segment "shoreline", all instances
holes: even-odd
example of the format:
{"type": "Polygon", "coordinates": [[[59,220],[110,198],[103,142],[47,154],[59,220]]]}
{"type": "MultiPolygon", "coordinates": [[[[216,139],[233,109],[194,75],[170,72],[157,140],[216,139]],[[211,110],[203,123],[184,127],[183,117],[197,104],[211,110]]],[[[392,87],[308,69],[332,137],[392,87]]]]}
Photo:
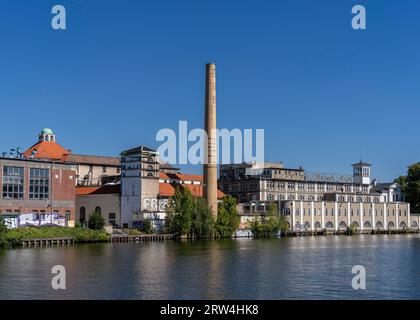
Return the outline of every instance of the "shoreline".
{"type": "Polygon", "coordinates": [[[213,239],[194,239],[178,238],[171,234],[159,234],[123,236],[111,236],[106,240],[81,241],[76,239],[75,237],[69,237],[59,238],[55,237],[51,238],[44,238],[22,239],[14,245],[10,246],[6,246],[0,249],[36,248],[39,247],[61,247],[72,246],[80,244],[117,243],[131,243],[154,242],[162,242],[170,240],[175,241],[188,241],[217,240],[230,239],[234,240],[239,239],[275,239],[297,237],[337,236],[348,236],[353,237],[363,235],[369,235],[373,236],[378,235],[411,235],[420,234],[420,230],[404,231],[393,230],[387,231],[375,231],[367,230],[360,232],[360,231],[353,234],[346,233],[345,231],[340,232],[334,231],[329,232],[323,231],[295,232],[287,232],[286,234],[275,236],[237,236],[213,239]]]}

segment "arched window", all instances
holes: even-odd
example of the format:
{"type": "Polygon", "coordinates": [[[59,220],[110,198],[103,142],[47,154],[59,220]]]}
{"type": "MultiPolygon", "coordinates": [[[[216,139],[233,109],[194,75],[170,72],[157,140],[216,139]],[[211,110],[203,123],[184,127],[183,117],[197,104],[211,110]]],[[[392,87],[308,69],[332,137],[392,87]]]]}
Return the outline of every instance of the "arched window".
{"type": "Polygon", "coordinates": [[[367,228],[371,228],[371,223],[369,221],[365,221],[364,223],[364,227],[367,228]]]}
{"type": "Polygon", "coordinates": [[[332,222],[330,221],[329,220],[326,224],[326,228],[334,228],[334,226],[332,222]]]}
{"type": "Polygon", "coordinates": [[[308,199],[310,201],[314,201],[314,197],[313,196],[309,196],[308,199]]]}
{"type": "Polygon", "coordinates": [[[315,228],[318,229],[322,228],[321,227],[321,225],[319,221],[318,220],[315,224],[315,228]]]}
{"type": "Polygon", "coordinates": [[[339,224],[339,228],[344,229],[347,227],[347,224],[343,221],[342,220],[339,224]]]}
{"type": "Polygon", "coordinates": [[[403,221],[402,221],[399,226],[401,227],[399,228],[406,229],[407,227],[407,226],[405,222],[403,221]]]}
{"type": "Polygon", "coordinates": [[[383,227],[383,223],[380,221],[379,220],[376,224],[376,228],[378,229],[382,229],[383,227]]]}
{"type": "Polygon", "coordinates": [[[86,220],[86,209],[85,207],[81,207],[80,210],[79,215],[79,219],[80,223],[82,223],[83,224],[86,220]]]}
{"type": "Polygon", "coordinates": [[[416,221],[412,221],[411,223],[411,227],[414,228],[418,228],[418,223],[416,221]]]}
{"type": "Polygon", "coordinates": [[[150,165],[147,166],[147,170],[154,170],[154,169],[153,165],[148,164],[150,165]]]}
{"type": "Polygon", "coordinates": [[[304,225],[305,227],[305,228],[309,229],[310,228],[310,224],[307,220],[304,225]]]}
{"type": "Polygon", "coordinates": [[[101,206],[100,208],[99,206],[95,208],[95,212],[101,214],[101,206]]]}
{"type": "Polygon", "coordinates": [[[388,229],[394,229],[395,227],[394,223],[392,221],[388,223],[388,229]]]}

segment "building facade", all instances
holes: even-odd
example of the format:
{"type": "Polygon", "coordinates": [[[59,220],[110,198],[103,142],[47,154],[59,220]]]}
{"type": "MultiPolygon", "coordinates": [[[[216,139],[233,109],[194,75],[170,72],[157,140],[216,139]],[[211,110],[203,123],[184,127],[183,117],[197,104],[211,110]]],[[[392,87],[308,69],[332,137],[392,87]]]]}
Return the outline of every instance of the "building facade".
{"type": "Polygon", "coordinates": [[[15,227],[29,225],[37,226],[44,225],[59,225],[74,226],[75,214],[75,182],[76,173],[74,165],[57,161],[51,161],[34,159],[16,158],[0,158],[0,179],[1,185],[0,212],[10,227],[15,227]]]}
{"type": "Polygon", "coordinates": [[[275,201],[282,200],[317,201],[323,201],[326,194],[339,194],[350,201],[359,201],[354,197],[372,197],[372,201],[382,202],[395,201],[403,201],[402,189],[396,184],[379,184],[371,180],[371,164],[360,162],[352,165],[354,174],[329,174],[314,172],[307,172],[302,168],[294,169],[286,168],[280,163],[263,163],[220,165],[219,187],[224,193],[229,194],[237,198],[239,204],[253,201],[275,201]]]}
{"type": "Polygon", "coordinates": [[[94,212],[100,213],[104,219],[106,224],[117,228],[121,226],[120,193],[120,184],[110,184],[97,187],[76,187],[76,221],[83,225],[86,225],[89,219],[90,215],[94,212]]]}
{"type": "Polygon", "coordinates": [[[371,165],[362,161],[353,165],[353,175],[339,174],[327,174],[306,172],[303,168],[295,169],[284,168],[282,164],[274,163],[221,165],[219,185],[223,192],[230,194],[237,198],[239,203],[238,210],[247,219],[255,215],[263,215],[268,213],[267,209],[270,204],[275,204],[279,213],[283,214],[288,220],[291,230],[302,230],[315,231],[324,229],[334,231],[344,230],[351,226],[361,231],[378,230],[400,230],[412,227],[410,216],[410,205],[404,202],[404,196],[399,185],[395,183],[379,183],[371,179],[371,165]]]}

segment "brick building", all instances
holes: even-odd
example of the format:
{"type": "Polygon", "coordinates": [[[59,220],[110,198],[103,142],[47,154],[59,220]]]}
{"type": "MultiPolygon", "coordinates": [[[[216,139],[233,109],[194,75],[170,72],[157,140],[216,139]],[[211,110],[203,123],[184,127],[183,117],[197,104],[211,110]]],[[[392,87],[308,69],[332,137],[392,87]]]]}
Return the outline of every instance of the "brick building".
{"type": "Polygon", "coordinates": [[[75,212],[75,179],[76,173],[74,164],[57,161],[21,158],[10,158],[0,157],[0,181],[1,185],[0,212],[10,227],[14,227],[26,225],[43,225],[50,224],[74,226],[75,212]]]}

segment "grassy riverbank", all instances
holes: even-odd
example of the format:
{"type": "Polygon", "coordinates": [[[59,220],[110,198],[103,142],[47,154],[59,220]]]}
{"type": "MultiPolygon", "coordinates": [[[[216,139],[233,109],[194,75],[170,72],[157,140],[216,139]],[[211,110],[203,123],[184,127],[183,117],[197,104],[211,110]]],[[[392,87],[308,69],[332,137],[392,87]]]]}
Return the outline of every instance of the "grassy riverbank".
{"type": "Polygon", "coordinates": [[[22,240],[27,239],[36,239],[59,238],[73,238],[76,243],[103,242],[109,241],[109,236],[104,230],[93,230],[86,228],[79,228],[57,227],[47,226],[49,227],[29,227],[6,230],[0,232],[0,247],[12,247],[19,246],[22,240]]]}

